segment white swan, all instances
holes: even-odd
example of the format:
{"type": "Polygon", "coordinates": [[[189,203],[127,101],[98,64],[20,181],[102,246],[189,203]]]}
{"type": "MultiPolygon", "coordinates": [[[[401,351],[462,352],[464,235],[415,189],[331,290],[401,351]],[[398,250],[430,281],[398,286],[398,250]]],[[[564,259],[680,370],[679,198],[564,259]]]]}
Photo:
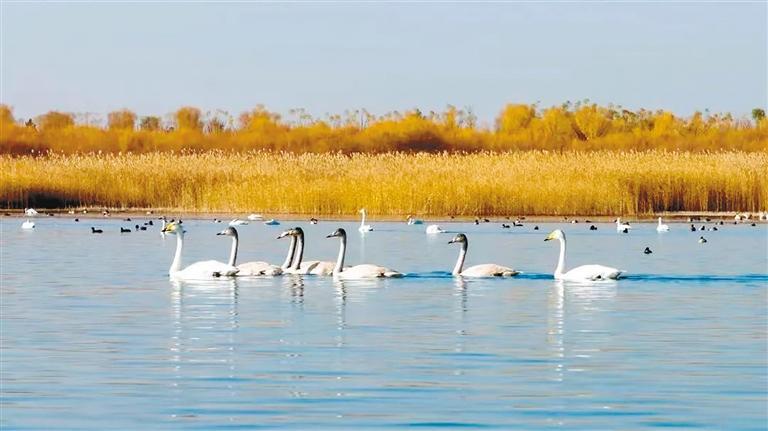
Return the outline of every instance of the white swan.
{"type": "Polygon", "coordinates": [[[24,229],[31,229],[35,228],[35,224],[34,222],[30,220],[26,220],[26,221],[22,223],[21,228],[24,229]]]}
{"type": "Polygon", "coordinates": [[[253,213],[247,216],[247,218],[248,220],[253,221],[262,220],[263,218],[264,217],[260,214],[257,214],[253,213]]]}
{"type": "Polygon", "coordinates": [[[369,264],[364,264],[353,266],[348,268],[344,268],[344,263],[347,238],[346,230],[339,228],[325,238],[331,238],[336,237],[340,238],[340,247],[338,257],[333,272],[334,279],[356,279],[392,277],[402,277],[403,274],[385,267],[369,264]]]}
{"type": "Polygon", "coordinates": [[[426,233],[429,234],[436,234],[445,233],[446,231],[442,229],[439,225],[435,224],[433,225],[429,225],[426,229],[426,233]]]}
{"type": "Polygon", "coordinates": [[[329,261],[321,261],[315,260],[303,261],[303,255],[305,243],[303,228],[299,227],[283,231],[277,239],[288,236],[292,236],[292,240],[295,245],[295,249],[293,255],[293,261],[289,268],[285,269],[285,273],[308,275],[324,275],[322,276],[332,275],[336,263],[329,261]]]}
{"type": "Polygon", "coordinates": [[[370,225],[365,224],[366,216],[366,211],[364,208],[359,210],[359,214],[360,212],[362,214],[362,218],[361,223],[358,229],[361,232],[366,232],[373,231],[373,227],[370,225]]]}
{"type": "Polygon", "coordinates": [[[408,225],[418,225],[423,224],[423,221],[419,219],[417,219],[410,215],[408,215],[406,220],[408,225]]]}
{"type": "Polygon", "coordinates": [[[621,231],[632,229],[632,226],[627,223],[623,223],[621,222],[621,218],[620,217],[616,219],[616,228],[617,232],[623,232],[621,231]]]}
{"type": "Polygon", "coordinates": [[[558,229],[552,232],[543,241],[547,241],[556,239],[560,241],[560,251],[558,263],[554,273],[554,278],[558,280],[577,281],[590,281],[614,279],[618,279],[625,271],[614,268],[601,265],[583,265],[572,269],[564,273],[565,267],[566,239],[563,231],[558,229]]]}
{"type": "Polygon", "coordinates": [[[26,208],[25,211],[25,215],[30,216],[28,217],[33,217],[38,215],[38,211],[32,208],[26,208]]]}
{"type": "Polygon", "coordinates": [[[284,272],[281,267],[261,261],[246,262],[239,265],[236,264],[239,242],[239,238],[237,230],[231,226],[216,234],[219,235],[228,236],[232,238],[232,246],[228,265],[235,267],[239,270],[236,276],[275,276],[280,275],[284,272]]]}
{"type": "Polygon", "coordinates": [[[453,276],[472,277],[491,277],[514,276],[520,273],[511,268],[493,264],[482,264],[473,266],[462,270],[468,249],[468,240],[465,234],[459,233],[447,244],[458,243],[462,244],[456,264],[452,272],[453,276]]]}
{"type": "Polygon", "coordinates": [[[668,225],[662,223],[662,217],[658,217],[658,224],[656,228],[657,232],[668,232],[670,229],[668,225]]]}
{"type": "Polygon", "coordinates": [[[245,220],[239,219],[235,218],[237,219],[234,219],[229,222],[229,226],[235,226],[246,225],[250,224],[245,220]]]}
{"type": "Polygon", "coordinates": [[[207,279],[224,276],[233,276],[237,274],[239,270],[234,266],[213,260],[197,262],[182,269],[182,262],[181,256],[183,248],[184,231],[180,224],[175,222],[171,222],[166,225],[163,231],[167,233],[175,234],[177,237],[177,245],[173,261],[169,270],[169,274],[171,278],[182,279],[207,279]]]}

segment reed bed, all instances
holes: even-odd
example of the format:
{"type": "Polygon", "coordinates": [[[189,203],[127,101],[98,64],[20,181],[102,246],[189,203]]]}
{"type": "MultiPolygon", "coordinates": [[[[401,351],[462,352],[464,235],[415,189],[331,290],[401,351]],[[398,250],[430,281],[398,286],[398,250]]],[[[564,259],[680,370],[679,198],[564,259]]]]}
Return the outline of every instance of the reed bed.
{"type": "Polygon", "coordinates": [[[118,209],[153,208],[190,212],[251,212],[338,215],[350,215],[363,206],[376,215],[573,215],[638,215],[668,211],[758,211],[768,207],[768,152],[728,152],[700,153],[655,151],[635,152],[549,152],[545,151],[418,154],[395,153],[377,154],[298,154],[255,151],[242,153],[212,151],[199,153],[93,154],[84,155],[0,156],[0,201],[5,208],[40,207],[105,207],[118,209]]]}

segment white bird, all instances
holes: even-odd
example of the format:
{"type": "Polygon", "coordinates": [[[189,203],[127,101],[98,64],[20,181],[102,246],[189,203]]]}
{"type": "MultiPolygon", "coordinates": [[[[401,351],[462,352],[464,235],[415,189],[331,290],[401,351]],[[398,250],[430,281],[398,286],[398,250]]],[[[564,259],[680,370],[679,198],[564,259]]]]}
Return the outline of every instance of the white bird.
{"type": "Polygon", "coordinates": [[[366,212],[364,208],[359,210],[360,211],[358,212],[362,214],[362,218],[361,223],[358,229],[361,232],[366,232],[373,231],[373,227],[370,225],[365,224],[366,216],[366,212]]]}
{"type": "Polygon", "coordinates": [[[234,219],[229,222],[229,226],[235,226],[246,225],[250,224],[246,221],[241,219],[236,219],[238,218],[234,219]]]}
{"type": "Polygon", "coordinates": [[[28,217],[33,217],[38,215],[38,211],[32,208],[26,208],[25,211],[25,215],[30,216],[28,217]]]}
{"type": "Polygon", "coordinates": [[[617,232],[622,232],[625,230],[633,229],[631,228],[633,227],[628,224],[630,223],[623,223],[621,222],[621,218],[620,217],[616,219],[616,228],[617,232]]]}
{"type": "Polygon", "coordinates": [[[662,217],[658,217],[658,224],[656,228],[657,232],[668,232],[670,229],[668,225],[662,223],[662,217]]]}
{"type": "Polygon", "coordinates": [[[239,242],[239,238],[237,230],[231,226],[216,234],[219,235],[228,236],[232,238],[232,246],[228,265],[235,267],[239,270],[236,276],[275,276],[280,275],[284,272],[281,267],[261,261],[246,262],[239,265],[236,264],[239,242]]]}
{"type": "Polygon", "coordinates": [[[30,220],[26,220],[26,221],[22,223],[21,228],[24,229],[31,229],[35,228],[35,224],[34,222],[30,220]]]}
{"type": "Polygon", "coordinates": [[[247,216],[247,218],[248,220],[253,221],[262,220],[263,218],[264,217],[260,214],[257,214],[253,213],[247,216]]]}
{"type": "Polygon", "coordinates": [[[407,220],[407,224],[410,225],[416,225],[423,224],[423,221],[419,219],[417,219],[410,215],[408,215],[407,220]]]}
{"type": "Polygon", "coordinates": [[[307,275],[324,275],[322,276],[332,275],[336,263],[329,261],[322,261],[314,260],[304,261],[303,256],[305,241],[304,233],[302,227],[297,227],[285,231],[281,233],[278,239],[288,236],[292,236],[292,242],[295,246],[293,257],[293,261],[290,266],[283,271],[287,273],[307,275]]]}
{"type": "Polygon", "coordinates": [[[554,273],[554,278],[558,280],[575,281],[591,281],[602,280],[617,279],[626,271],[601,265],[584,265],[577,267],[565,272],[566,237],[563,231],[558,229],[550,233],[544,240],[547,241],[556,239],[560,241],[560,251],[558,263],[554,273]]]}
{"type": "Polygon", "coordinates": [[[160,218],[162,222],[161,231],[161,237],[164,238],[166,237],[165,229],[167,225],[167,220],[165,216],[160,217],[160,218]]]}
{"type": "Polygon", "coordinates": [[[280,225],[280,222],[274,219],[269,219],[271,220],[264,221],[263,224],[266,225],[280,225]]]}
{"type": "Polygon", "coordinates": [[[445,233],[446,231],[442,229],[439,225],[435,224],[433,225],[429,225],[426,229],[426,233],[429,234],[436,234],[445,233]]]}
{"type": "Polygon", "coordinates": [[[447,244],[458,243],[462,244],[456,264],[452,272],[453,276],[472,277],[491,277],[514,276],[519,274],[519,272],[511,268],[495,264],[482,264],[473,266],[462,270],[468,249],[468,240],[465,234],[459,233],[447,244]]]}
{"type": "Polygon", "coordinates": [[[185,232],[180,224],[175,222],[169,222],[164,229],[164,232],[177,235],[177,244],[174,258],[169,270],[169,275],[175,279],[209,279],[224,276],[235,276],[239,271],[236,267],[218,261],[212,260],[197,262],[182,269],[182,260],[181,256],[183,249],[183,241],[185,232]]]}
{"type": "Polygon", "coordinates": [[[402,277],[403,274],[391,269],[377,265],[367,264],[363,264],[350,267],[344,269],[344,263],[346,247],[347,237],[346,231],[341,227],[336,230],[325,238],[331,238],[336,237],[340,238],[340,248],[336,264],[333,271],[333,275],[334,279],[354,279],[402,277]]]}

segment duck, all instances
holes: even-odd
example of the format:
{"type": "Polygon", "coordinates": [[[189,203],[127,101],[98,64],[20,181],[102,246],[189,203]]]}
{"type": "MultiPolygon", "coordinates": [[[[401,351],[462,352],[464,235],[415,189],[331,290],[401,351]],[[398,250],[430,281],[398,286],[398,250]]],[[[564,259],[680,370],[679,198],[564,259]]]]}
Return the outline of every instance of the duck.
{"type": "Polygon", "coordinates": [[[95,227],[91,227],[91,230],[92,234],[102,234],[103,232],[103,230],[101,229],[96,229],[95,227]]]}
{"type": "Polygon", "coordinates": [[[644,254],[651,254],[653,253],[651,249],[649,247],[645,247],[644,254]]]}
{"type": "Polygon", "coordinates": [[[120,227],[120,232],[123,233],[128,233],[132,232],[131,229],[127,228],[120,227]]]}
{"type": "Polygon", "coordinates": [[[706,243],[708,242],[707,239],[702,236],[701,235],[698,241],[698,242],[704,244],[702,243],[706,243]]]}
{"type": "Polygon", "coordinates": [[[595,231],[599,229],[595,226],[595,225],[591,225],[589,228],[590,231],[595,231]]]}

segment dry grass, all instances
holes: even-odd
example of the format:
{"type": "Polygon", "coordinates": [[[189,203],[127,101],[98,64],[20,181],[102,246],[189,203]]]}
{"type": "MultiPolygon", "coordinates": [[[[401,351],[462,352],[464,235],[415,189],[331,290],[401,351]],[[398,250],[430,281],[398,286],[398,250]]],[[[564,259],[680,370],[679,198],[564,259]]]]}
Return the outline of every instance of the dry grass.
{"type": "Polygon", "coordinates": [[[541,215],[580,214],[584,215],[639,214],[667,211],[757,211],[768,207],[768,153],[729,152],[701,153],[651,151],[645,152],[549,152],[541,151],[459,154],[298,154],[263,152],[229,153],[215,151],[200,153],[154,153],[135,155],[51,155],[40,157],[0,156],[0,201],[4,207],[64,207],[157,208],[201,212],[240,212],[253,211],[334,215],[352,214],[362,206],[377,215],[513,215],[520,214],[541,215]]]}

